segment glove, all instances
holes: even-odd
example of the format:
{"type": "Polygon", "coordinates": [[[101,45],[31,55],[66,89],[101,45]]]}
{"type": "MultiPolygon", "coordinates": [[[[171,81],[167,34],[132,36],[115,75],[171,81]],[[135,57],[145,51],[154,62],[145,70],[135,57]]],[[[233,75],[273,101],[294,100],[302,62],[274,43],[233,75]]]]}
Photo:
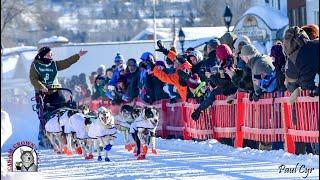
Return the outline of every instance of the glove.
{"type": "Polygon", "coordinates": [[[112,146],[113,145],[109,144],[104,147],[104,148],[106,151],[110,151],[112,147],[112,146]]]}
{"type": "Polygon", "coordinates": [[[110,100],[114,100],[114,98],[111,92],[109,92],[109,91],[105,93],[106,97],[110,99],[110,100]]]}
{"type": "Polygon", "coordinates": [[[249,101],[253,101],[253,96],[254,92],[249,92],[249,101]]]}
{"type": "Polygon", "coordinates": [[[255,102],[259,101],[261,94],[257,94],[254,92],[250,92],[249,96],[249,100],[251,101],[255,101],[255,102]]]}
{"type": "Polygon", "coordinates": [[[169,52],[169,50],[165,48],[161,40],[158,40],[157,43],[158,49],[155,50],[163,53],[163,54],[167,56],[169,52]]]}
{"type": "Polygon", "coordinates": [[[129,102],[129,97],[124,94],[122,96],[122,100],[126,102],[129,102]]]}
{"type": "Polygon", "coordinates": [[[197,121],[199,119],[201,112],[202,111],[196,110],[191,114],[192,119],[195,121],[197,121]]]}
{"type": "Polygon", "coordinates": [[[190,77],[191,76],[187,73],[179,69],[177,72],[178,72],[178,74],[179,78],[183,80],[184,82],[188,82],[190,77]]]}
{"type": "Polygon", "coordinates": [[[258,94],[254,93],[252,97],[255,102],[259,101],[261,94],[258,94]]]}
{"type": "Polygon", "coordinates": [[[312,90],[309,95],[310,96],[312,97],[319,96],[319,89],[317,86],[316,89],[312,90]]]}
{"type": "Polygon", "coordinates": [[[301,90],[301,88],[299,87],[295,89],[290,96],[288,100],[289,105],[290,104],[294,104],[292,103],[296,102],[297,99],[300,94],[301,90]]]}

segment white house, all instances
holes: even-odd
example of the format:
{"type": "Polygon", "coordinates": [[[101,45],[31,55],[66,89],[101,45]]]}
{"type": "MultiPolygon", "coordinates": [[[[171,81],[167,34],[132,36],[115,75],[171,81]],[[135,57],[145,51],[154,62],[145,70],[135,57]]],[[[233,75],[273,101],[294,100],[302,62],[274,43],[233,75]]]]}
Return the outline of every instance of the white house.
{"type": "Polygon", "coordinates": [[[317,0],[306,0],[306,6],[307,20],[307,24],[315,24],[319,25],[319,1],[317,0]]]}
{"type": "Polygon", "coordinates": [[[250,8],[239,18],[234,27],[234,33],[238,35],[245,35],[249,37],[260,52],[269,54],[272,46],[275,41],[283,38],[285,30],[288,28],[289,20],[287,16],[281,11],[267,5],[262,6],[254,6],[250,8]]]}

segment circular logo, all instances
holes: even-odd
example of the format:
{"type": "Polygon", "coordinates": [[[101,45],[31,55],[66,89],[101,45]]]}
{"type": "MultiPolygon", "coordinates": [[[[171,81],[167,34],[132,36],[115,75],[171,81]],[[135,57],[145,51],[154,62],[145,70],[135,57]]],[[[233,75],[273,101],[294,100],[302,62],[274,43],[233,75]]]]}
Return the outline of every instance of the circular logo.
{"type": "Polygon", "coordinates": [[[15,144],[13,146],[9,151],[8,164],[8,171],[15,172],[37,172],[38,170],[38,156],[36,151],[35,144],[32,143],[27,141],[23,141],[15,144]]]}

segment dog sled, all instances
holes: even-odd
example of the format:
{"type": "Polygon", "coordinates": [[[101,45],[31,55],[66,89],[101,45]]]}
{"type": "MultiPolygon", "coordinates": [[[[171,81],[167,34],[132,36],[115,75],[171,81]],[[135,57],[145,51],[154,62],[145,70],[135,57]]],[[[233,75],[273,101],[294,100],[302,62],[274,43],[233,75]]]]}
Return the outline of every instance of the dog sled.
{"type": "Polygon", "coordinates": [[[45,93],[36,93],[35,97],[30,98],[32,99],[30,100],[36,103],[32,105],[33,112],[34,110],[37,114],[40,122],[38,138],[39,142],[39,146],[41,146],[44,148],[52,148],[50,143],[48,139],[45,135],[45,125],[50,118],[51,117],[60,112],[72,109],[76,109],[77,105],[75,101],[73,101],[72,92],[70,89],[64,88],[50,88],[47,90],[52,91],[61,91],[64,97],[65,97],[65,101],[63,102],[48,103],[44,103],[44,99],[46,95],[45,93]]]}

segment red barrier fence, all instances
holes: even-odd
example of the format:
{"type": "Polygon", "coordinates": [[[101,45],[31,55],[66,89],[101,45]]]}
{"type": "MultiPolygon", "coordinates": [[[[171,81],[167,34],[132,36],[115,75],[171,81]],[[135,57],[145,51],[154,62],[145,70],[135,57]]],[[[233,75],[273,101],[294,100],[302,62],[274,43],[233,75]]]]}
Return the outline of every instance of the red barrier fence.
{"type": "MultiPolygon", "coordinates": [[[[235,139],[235,147],[243,147],[243,139],[265,142],[285,142],[285,149],[291,153],[295,152],[294,142],[319,143],[319,97],[308,97],[309,91],[303,91],[293,105],[287,104],[290,93],[267,93],[257,102],[249,101],[248,94],[240,92],[236,94],[236,98],[233,104],[226,103],[226,97],[222,95],[216,96],[216,100],[213,105],[202,113],[198,121],[191,120],[191,114],[198,105],[193,99],[186,102],[168,103],[167,99],[156,102],[151,105],[158,109],[160,113],[160,119],[157,131],[157,135],[165,139],[170,137],[188,139],[196,139],[200,140],[211,139],[230,138],[235,139]]],[[[96,100],[84,99],[79,102],[79,104],[86,104],[90,105],[90,109],[94,110],[103,105],[110,108],[115,116],[119,112],[120,106],[113,105],[108,101],[100,99],[96,100]]],[[[130,104],[139,107],[150,106],[139,100],[130,104]]]]}

